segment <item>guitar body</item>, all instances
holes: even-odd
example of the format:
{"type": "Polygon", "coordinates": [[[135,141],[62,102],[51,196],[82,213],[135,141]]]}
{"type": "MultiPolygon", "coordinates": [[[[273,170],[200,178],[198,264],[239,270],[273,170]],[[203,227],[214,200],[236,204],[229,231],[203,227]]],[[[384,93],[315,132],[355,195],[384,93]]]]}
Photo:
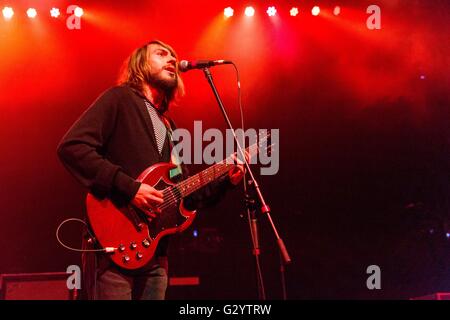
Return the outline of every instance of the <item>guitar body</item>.
{"type": "Polygon", "coordinates": [[[86,201],[89,224],[98,242],[102,248],[115,248],[108,253],[113,262],[122,268],[130,270],[139,269],[146,266],[154,256],[158,243],[164,236],[183,231],[191,225],[196,215],[196,211],[189,211],[184,208],[181,193],[173,186],[177,186],[169,178],[169,171],[175,167],[172,163],[158,163],[148,168],[139,176],[137,180],[152,186],[158,190],[164,190],[164,202],[159,213],[156,213],[157,217],[150,220],[144,212],[130,206],[119,208],[108,199],[101,200],[88,193],[86,201]]]}

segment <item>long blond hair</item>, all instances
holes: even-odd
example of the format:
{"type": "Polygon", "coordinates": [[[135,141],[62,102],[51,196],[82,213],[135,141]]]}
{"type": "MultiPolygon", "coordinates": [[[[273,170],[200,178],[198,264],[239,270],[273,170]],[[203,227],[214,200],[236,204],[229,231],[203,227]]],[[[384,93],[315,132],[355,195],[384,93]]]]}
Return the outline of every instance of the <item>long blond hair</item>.
{"type": "MultiPolygon", "coordinates": [[[[148,62],[147,64],[148,49],[150,44],[157,44],[165,48],[177,59],[176,53],[170,45],[158,40],[153,40],[143,46],[134,50],[132,54],[126,59],[121,69],[117,83],[120,85],[128,85],[139,91],[143,94],[143,86],[147,81],[147,76],[150,72],[148,62]]],[[[175,104],[179,98],[183,96],[185,92],[183,83],[177,63],[176,67],[177,81],[177,85],[172,89],[166,91],[166,96],[161,111],[164,112],[168,109],[170,105],[175,104]]]]}

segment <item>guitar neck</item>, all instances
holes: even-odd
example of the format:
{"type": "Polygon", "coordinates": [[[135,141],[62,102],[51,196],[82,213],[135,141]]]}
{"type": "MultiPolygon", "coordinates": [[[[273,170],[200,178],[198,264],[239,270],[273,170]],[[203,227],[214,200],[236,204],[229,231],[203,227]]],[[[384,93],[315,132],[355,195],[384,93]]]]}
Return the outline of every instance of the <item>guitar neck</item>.
{"type": "MultiPolygon", "coordinates": [[[[185,180],[177,184],[176,187],[181,194],[182,199],[183,198],[188,196],[199,189],[216,180],[220,177],[226,173],[235,166],[234,162],[231,156],[215,164],[185,180]]],[[[249,154],[250,158],[256,155],[260,147],[258,143],[255,143],[244,150],[249,154]]],[[[266,133],[264,136],[260,136],[260,142],[268,140],[266,139],[271,135],[266,133]]]]}
{"type": "Polygon", "coordinates": [[[183,198],[186,197],[199,189],[216,180],[230,170],[234,165],[232,161],[227,161],[230,163],[227,163],[226,159],[222,161],[213,165],[202,171],[177,184],[177,189],[180,191],[183,198]]]}

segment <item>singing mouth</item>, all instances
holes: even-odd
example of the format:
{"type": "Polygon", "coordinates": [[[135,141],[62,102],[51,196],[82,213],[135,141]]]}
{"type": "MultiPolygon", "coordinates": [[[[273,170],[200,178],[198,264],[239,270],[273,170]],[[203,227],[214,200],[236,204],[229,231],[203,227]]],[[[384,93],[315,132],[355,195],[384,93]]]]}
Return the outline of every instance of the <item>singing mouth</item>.
{"type": "Polygon", "coordinates": [[[163,69],[167,71],[168,71],[174,74],[176,73],[176,68],[173,66],[168,66],[163,69]]]}

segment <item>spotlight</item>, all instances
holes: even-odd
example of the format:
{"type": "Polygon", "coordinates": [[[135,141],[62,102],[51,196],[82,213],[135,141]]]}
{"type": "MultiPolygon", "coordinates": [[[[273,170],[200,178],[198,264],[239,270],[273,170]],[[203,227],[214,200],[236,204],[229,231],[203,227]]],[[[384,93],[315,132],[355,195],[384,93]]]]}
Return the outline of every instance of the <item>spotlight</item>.
{"type": "Polygon", "coordinates": [[[293,7],[292,9],[291,7],[290,14],[292,16],[297,16],[299,12],[299,11],[297,7],[293,7]]]}
{"type": "Polygon", "coordinates": [[[254,8],[250,6],[251,7],[246,7],[245,11],[245,15],[249,17],[252,16],[254,16],[255,12],[255,9],[254,8]]]}
{"type": "Polygon", "coordinates": [[[277,11],[275,7],[273,6],[269,7],[268,7],[267,11],[266,11],[269,17],[270,16],[275,16],[277,11]]]}
{"type": "Polygon", "coordinates": [[[79,7],[77,7],[76,9],[75,7],[74,14],[77,17],[81,17],[84,13],[83,9],[79,7]]]}
{"type": "Polygon", "coordinates": [[[11,19],[14,14],[14,12],[12,8],[10,7],[4,7],[2,11],[4,18],[9,20],[10,19],[11,19]]]}
{"type": "Polygon", "coordinates": [[[37,12],[36,9],[32,8],[29,8],[27,11],[27,16],[30,18],[35,18],[37,16],[37,12]]]}
{"type": "Polygon", "coordinates": [[[234,14],[234,10],[230,7],[228,7],[224,9],[224,16],[227,18],[232,17],[234,14]]]}
{"type": "Polygon", "coordinates": [[[341,12],[341,8],[338,6],[335,7],[333,12],[335,16],[338,16],[341,12]]]}
{"type": "Polygon", "coordinates": [[[312,15],[317,16],[320,14],[320,7],[318,6],[314,6],[312,9],[312,15]]]}
{"type": "Polygon", "coordinates": [[[60,10],[57,8],[52,8],[50,11],[50,13],[51,17],[56,18],[60,15],[60,10]]]}

